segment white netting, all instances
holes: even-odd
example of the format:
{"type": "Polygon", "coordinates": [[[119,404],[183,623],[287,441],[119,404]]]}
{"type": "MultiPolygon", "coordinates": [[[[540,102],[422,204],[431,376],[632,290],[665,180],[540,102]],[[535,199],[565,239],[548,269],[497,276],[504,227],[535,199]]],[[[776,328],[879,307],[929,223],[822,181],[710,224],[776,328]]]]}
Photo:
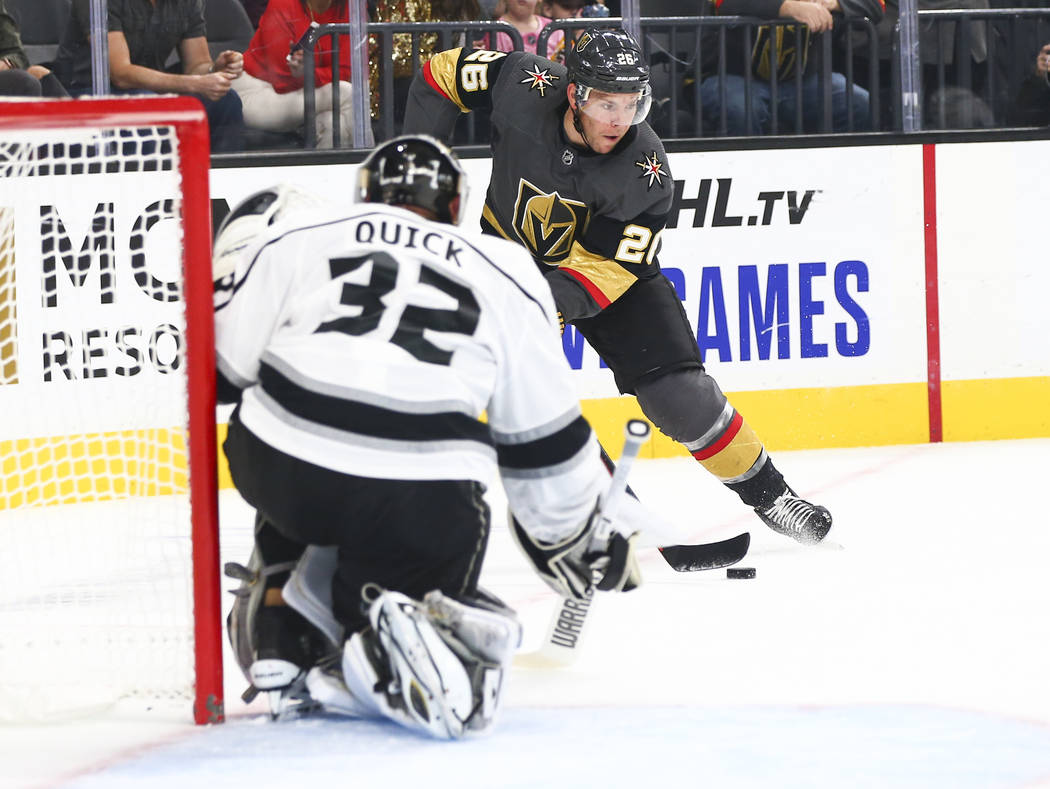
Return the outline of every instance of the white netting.
{"type": "Polygon", "coordinates": [[[44,718],[88,709],[131,696],[190,699],[193,687],[190,521],[185,445],[184,306],[181,299],[180,186],[175,135],[168,126],[114,130],[0,131],[0,545],[0,720],[44,718]]]}

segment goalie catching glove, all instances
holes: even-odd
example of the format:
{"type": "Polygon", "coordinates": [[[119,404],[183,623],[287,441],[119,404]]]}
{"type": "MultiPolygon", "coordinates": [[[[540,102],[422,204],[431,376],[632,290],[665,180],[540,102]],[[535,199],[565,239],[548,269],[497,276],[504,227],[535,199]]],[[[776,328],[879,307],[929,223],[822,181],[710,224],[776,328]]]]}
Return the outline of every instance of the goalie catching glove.
{"type": "Polygon", "coordinates": [[[641,578],[635,554],[635,544],[638,533],[624,535],[614,530],[604,537],[595,532],[601,518],[601,513],[597,505],[589,518],[574,532],[558,542],[551,544],[535,540],[510,512],[509,520],[512,537],[547,585],[564,598],[584,600],[592,596],[594,587],[601,591],[629,591],[640,585],[641,578]]]}

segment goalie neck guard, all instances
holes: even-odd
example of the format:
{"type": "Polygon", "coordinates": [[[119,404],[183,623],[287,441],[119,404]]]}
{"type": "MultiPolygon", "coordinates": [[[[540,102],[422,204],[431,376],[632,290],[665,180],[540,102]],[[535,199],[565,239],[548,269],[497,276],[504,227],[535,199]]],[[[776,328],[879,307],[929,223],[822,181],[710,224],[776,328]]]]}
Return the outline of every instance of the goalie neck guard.
{"type": "Polygon", "coordinates": [[[374,149],[364,161],[359,172],[358,201],[380,203],[397,206],[411,206],[433,212],[437,221],[458,225],[461,217],[461,207],[466,203],[467,187],[466,176],[454,153],[440,141],[424,135],[405,135],[393,139],[374,149]]]}

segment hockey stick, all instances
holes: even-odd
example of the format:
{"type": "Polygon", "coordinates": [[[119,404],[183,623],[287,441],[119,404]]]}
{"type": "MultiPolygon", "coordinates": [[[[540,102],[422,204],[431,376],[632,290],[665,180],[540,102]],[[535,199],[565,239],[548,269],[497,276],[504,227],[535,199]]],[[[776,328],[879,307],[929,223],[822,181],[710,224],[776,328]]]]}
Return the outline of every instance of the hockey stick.
{"type": "MultiPolygon", "coordinates": [[[[745,532],[731,538],[711,543],[666,545],[658,548],[661,555],[676,572],[690,572],[727,567],[738,562],[746,556],[750,540],[749,532],[745,532]]],[[[617,467],[603,447],[600,447],[602,462],[613,475],[617,467]]],[[[625,485],[625,492],[637,500],[636,495],[629,485],[625,485]]],[[[659,529],[653,524],[649,530],[666,534],[666,530],[659,529]]]]}
{"type": "Polygon", "coordinates": [[[619,466],[614,466],[609,484],[601,505],[600,517],[596,532],[598,536],[607,536],[612,529],[612,521],[619,508],[622,497],[628,493],[636,498],[627,483],[627,477],[643,443],[647,440],[651,429],[648,423],[639,419],[629,419],[625,426],[625,439],[619,466]]]}
{"type": "MultiPolygon", "coordinates": [[[[514,664],[528,668],[561,667],[571,664],[577,658],[593,595],[593,589],[587,599],[581,602],[570,598],[561,600],[553,616],[544,640],[538,651],[517,656],[514,664]]],[[[660,549],[675,569],[681,572],[696,571],[726,567],[739,562],[746,554],[749,544],[749,533],[746,532],[726,540],[706,544],[675,546],[660,549]],[[670,550],[672,557],[665,555],[670,550]]]]}
{"type": "MultiPolygon", "coordinates": [[[[566,598],[561,601],[552,619],[542,646],[537,652],[518,656],[514,659],[516,665],[531,667],[562,666],[574,662],[595,590],[593,584],[585,600],[566,598]]],[[[625,440],[620,463],[611,469],[611,459],[605,464],[612,472],[611,479],[601,502],[598,523],[595,529],[596,535],[608,535],[612,528],[612,522],[624,494],[628,492],[627,476],[641,447],[651,431],[647,422],[631,418],[625,426],[625,440]]],[[[602,448],[603,463],[608,458],[602,448]]]]}
{"type": "Polygon", "coordinates": [[[738,562],[746,556],[749,547],[750,537],[749,532],[744,532],[731,538],[711,543],[676,545],[659,547],[658,550],[671,567],[678,572],[691,572],[728,567],[738,562]]]}
{"type": "MultiPolygon", "coordinates": [[[[536,668],[565,666],[571,664],[577,657],[594,592],[593,587],[586,600],[563,599],[554,613],[545,638],[538,651],[518,656],[515,660],[516,665],[536,668]]],[[[688,572],[727,567],[740,561],[746,555],[750,540],[749,531],[725,540],[702,544],[665,546],[658,549],[663,557],[673,569],[679,572],[688,572]]],[[[638,498],[626,483],[627,473],[649,431],[649,425],[639,420],[630,420],[625,429],[625,447],[619,466],[615,465],[602,447],[601,458],[612,476],[602,509],[600,526],[608,526],[615,509],[608,507],[611,502],[615,508],[624,494],[638,498]]]]}

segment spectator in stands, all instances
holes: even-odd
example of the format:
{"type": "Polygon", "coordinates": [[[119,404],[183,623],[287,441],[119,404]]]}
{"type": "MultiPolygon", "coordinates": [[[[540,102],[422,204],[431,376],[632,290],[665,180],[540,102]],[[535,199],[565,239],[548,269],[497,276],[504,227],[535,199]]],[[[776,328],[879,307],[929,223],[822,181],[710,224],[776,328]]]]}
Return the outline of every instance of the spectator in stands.
{"type": "MultiPolygon", "coordinates": [[[[551,22],[551,18],[536,13],[537,0],[506,0],[504,14],[499,17],[500,21],[508,23],[518,30],[521,34],[525,51],[543,55],[552,59],[562,50],[564,35],[562,31],[554,31],[547,40],[547,53],[537,53],[538,36],[541,30],[551,22]]],[[[516,47],[507,33],[497,32],[486,36],[485,48],[506,52],[513,51],[516,47]]]]}
{"type": "Polygon", "coordinates": [[[1041,48],[1034,61],[1034,68],[1022,83],[1011,114],[1010,121],[1011,125],[1026,126],[1050,126],[1050,42],[1041,48]]]}
{"type": "MultiPolygon", "coordinates": [[[[230,85],[243,71],[243,58],[240,52],[223,51],[212,61],[208,47],[201,0],[160,0],[155,4],[141,0],[108,0],[108,43],[111,92],[128,94],[174,93],[192,95],[204,104],[211,132],[212,152],[239,151],[243,146],[243,123],[241,101],[230,85]],[[176,47],[181,61],[181,73],[168,72],[166,65],[176,47]]],[[[90,0],[73,0],[72,11],[55,63],[55,72],[73,96],[86,95],[92,91],[90,32],[90,0]]]]}
{"type": "MultiPolygon", "coordinates": [[[[581,17],[588,0],[543,0],[540,7],[543,15],[554,21],[581,17]]],[[[548,55],[550,59],[560,63],[564,63],[564,54],[565,40],[564,33],[559,35],[557,48],[554,52],[548,46],[548,55]]],[[[580,30],[573,30],[570,35],[574,38],[579,34],[580,30]]]]}
{"type": "MultiPolygon", "coordinates": [[[[749,16],[764,19],[789,18],[803,26],[800,54],[794,51],[797,43],[795,26],[764,26],[752,32],[753,46],[750,59],[746,57],[744,27],[731,29],[727,36],[726,106],[722,106],[720,76],[708,76],[702,81],[701,94],[705,124],[710,131],[720,130],[722,111],[726,117],[726,130],[729,135],[752,135],[769,133],[775,109],[779,131],[789,131],[795,127],[797,115],[801,112],[803,130],[808,133],[823,131],[823,105],[820,79],[810,54],[810,34],[833,32],[835,14],[866,16],[876,23],[883,18],[883,0],[713,0],[716,12],[722,15],[749,16]],[[744,63],[751,63],[752,77],[749,123],[745,101],[744,63]],[[769,79],[775,62],[777,78],[777,105],[773,108],[769,79]],[[802,79],[802,106],[798,107],[797,82],[802,79]]],[[[832,131],[865,131],[871,128],[868,91],[855,84],[850,85],[842,73],[830,72],[832,131]]]]}
{"type": "Polygon", "coordinates": [[[923,125],[924,129],[954,129],[995,128],[996,124],[993,112],[987,103],[972,90],[960,86],[948,85],[934,90],[927,100],[923,125]]]}
{"type": "MultiPolygon", "coordinates": [[[[920,17],[918,27],[920,57],[922,61],[922,80],[925,103],[923,123],[925,128],[989,128],[995,125],[991,109],[980,96],[987,89],[989,72],[987,30],[984,21],[975,19],[968,25],[969,51],[963,51],[959,34],[964,23],[930,17],[920,17]],[[942,64],[945,83],[940,84],[942,64]]],[[[989,0],[918,0],[919,10],[986,10],[990,8],[989,0]]],[[[899,6],[897,0],[888,1],[899,6]]]]}
{"type": "Polygon", "coordinates": [[[603,2],[594,2],[584,6],[580,15],[583,18],[606,18],[612,16],[618,16],[618,14],[612,14],[608,6],[603,2]]]}
{"type": "MultiPolygon", "coordinates": [[[[393,39],[393,53],[386,58],[380,57],[378,36],[369,35],[369,78],[372,119],[379,120],[382,105],[393,110],[395,134],[399,133],[409,86],[415,73],[413,63],[413,36],[406,34],[394,34],[393,39]],[[383,101],[381,93],[382,69],[393,67],[394,100],[383,101]]],[[[376,0],[375,4],[369,3],[371,21],[395,23],[476,21],[484,17],[478,0],[376,0]]],[[[417,34],[418,63],[425,63],[441,49],[438,34],[417,34]]],[[[461,46],[471,44],[459,35],[452,46],[461,46]]]]}
{"type": "Polygon", "coordinates": [[[544,0],[540,5],[540,10],[543,16],[548,17],[553,20],[557,20],[577,18],[581,17],[584,8],[587,4],[587,0],[544,0]]]}
{"type": "Polygon", "coordinates": [[[7,11],[2,0],[0,0],[0,96],[49,97],[61,97],[69,95],[55,76],[45,67],[38,65],[31,65],[23,48],[17,24],[7,11]]]}
{"type": "MultiPolygon", "coordinates": [[[[988,30],[983,20],[973,19],[966,29],[970,44],[968,53],[962,53],[958,44],[964,26],[955,20],[921,15],[918,19],[919,55],[922,71],[921,80],[924,97],[923,128],[989,128],[995,125],[994,114],[988,103],[979,96],[989,85],[988,30]],[[966,72],[969,89],[961,85],[966,72]]],[[[878,84],[880,89],[881,129],[893,129],[895,117],[901,111],[894,85],[894,71],[899,65],[893,45],[899,20],[899,0],[885,0],[885,14],[876,26],[875,46],[878,59],[878,84]]],[[[853,39],[854,74],[860,85],[870,89],[868,76],[869,60],[873,54],[867,33],[856,29],[850,32],[853,39]]],[[[989,0],[917,0],[918,10],[980,11],[989,8],[989,0]]],[[[1009,62],[1013,55],[1013,47],[999,45],[999,53],[1009,62]]],[[[998,83],[1009,84],[1006,69],[1000,73],[998,83]]]]}
{"type": "MultiPolygon", "coordinates": [[[[270,0],[259,26],[245,54],[244,72],[232,84],[241,99],[245,122],[248,127],[274,132],[291,132],[303,128],[305,103],[304,80],[304,63],[305,51],[300,42],[313,24],[345,24],[349,22],[347,0],[270,0]]],[[[333,147],[333,48],[331,36],[318,39],[315,49],[315,79],[316,137],[318,147],[329,148],[333,147]]],[[[350,64],[351,49],[348,35],[339,36],[340,58],[338,88],[340,104],[339,123],[342,146],[350,146],[352,139],[352,106],[350,64]]]]}
{"type": "Polygon", "coordinates": [[[261,19],[268,5],[268,0],[241,0],[241,3],[245,10],[253,27],[257,29],[261,23],[261,19]]]}
{"type": "Polygon", "coordinates": [[[479,19],[482,21],[491,21],[498,20],[503,14],[505,10],[505,4],[504,0],[479,0],[479,4],[480,14],[479,19]]]}

